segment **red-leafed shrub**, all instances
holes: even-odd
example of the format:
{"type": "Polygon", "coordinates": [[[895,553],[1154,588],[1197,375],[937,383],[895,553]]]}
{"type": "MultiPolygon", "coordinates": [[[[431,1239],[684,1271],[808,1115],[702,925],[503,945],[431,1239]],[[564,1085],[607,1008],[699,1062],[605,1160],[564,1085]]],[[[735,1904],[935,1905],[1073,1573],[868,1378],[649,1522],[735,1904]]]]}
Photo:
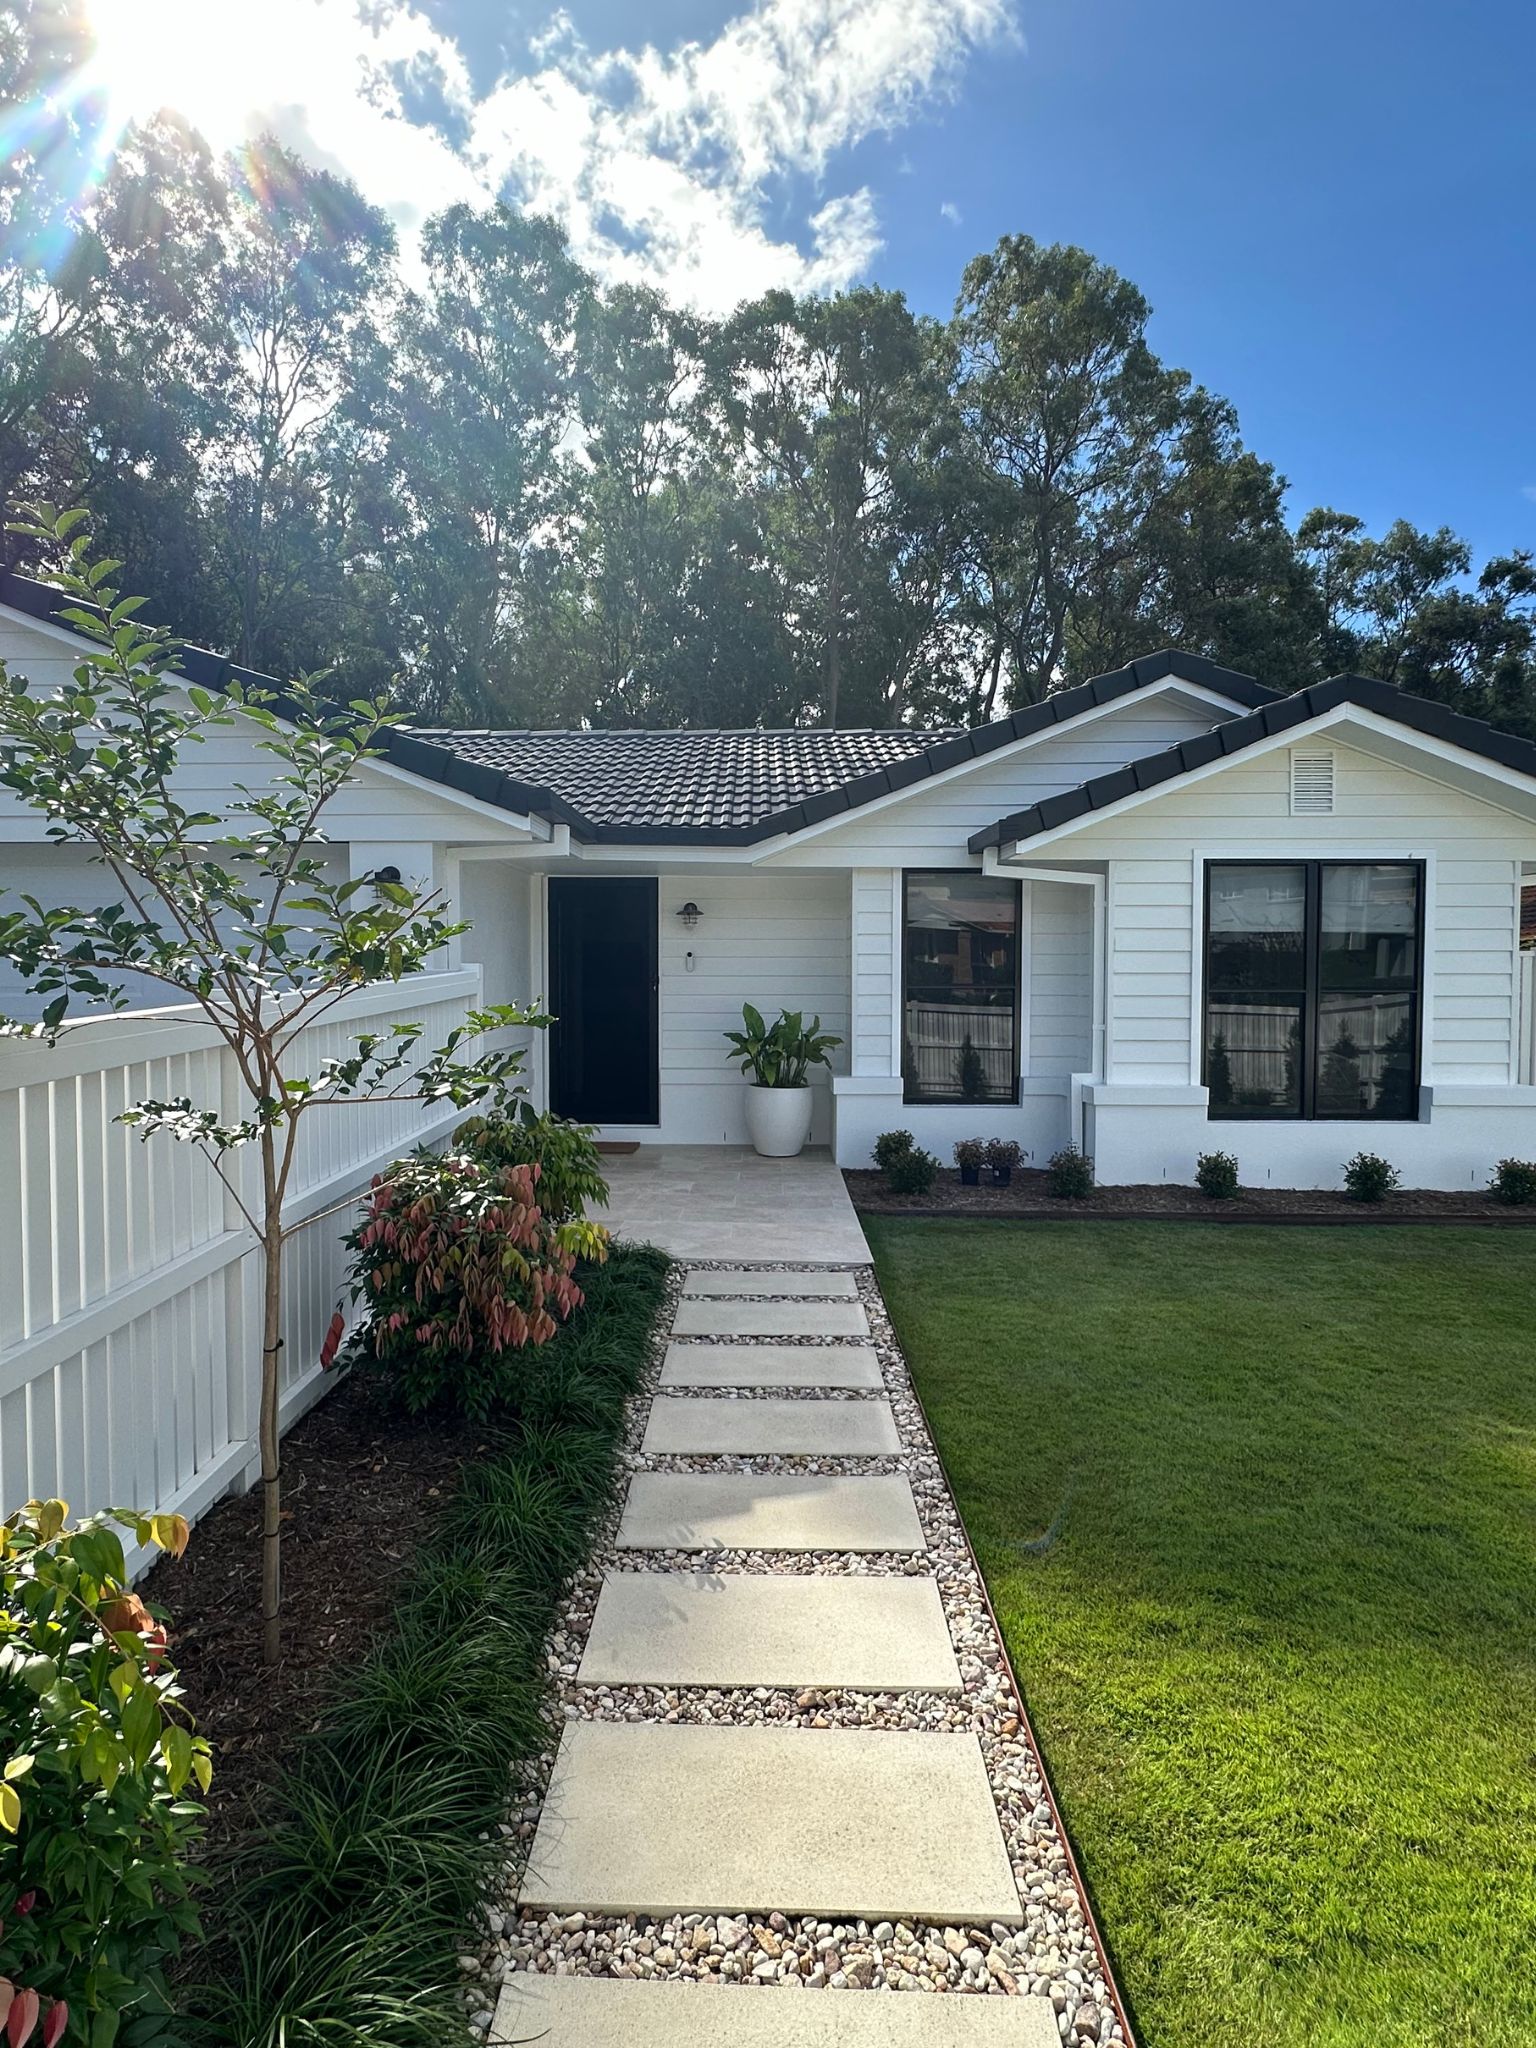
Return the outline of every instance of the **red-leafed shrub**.
{"type": "Polygon", "coordinates": [[[587,1222],[551,1220],[539,1204],[537,1163],[491,1168],[468,1156],[419,1154],[394,1165],[373,1183],[362,1222],[348,1240],[353,1253],[353,1298],[367,1303],[368,1321],[359,1338],[359,1353],[376,1361],[407,1408],[414,1414],[443,1401],[479,1421],[517,1400],[527,1350],[547,1342],[584,1297],[572,1276],[578,1257],[604,1258],[607,1233],[587,1222]]]}

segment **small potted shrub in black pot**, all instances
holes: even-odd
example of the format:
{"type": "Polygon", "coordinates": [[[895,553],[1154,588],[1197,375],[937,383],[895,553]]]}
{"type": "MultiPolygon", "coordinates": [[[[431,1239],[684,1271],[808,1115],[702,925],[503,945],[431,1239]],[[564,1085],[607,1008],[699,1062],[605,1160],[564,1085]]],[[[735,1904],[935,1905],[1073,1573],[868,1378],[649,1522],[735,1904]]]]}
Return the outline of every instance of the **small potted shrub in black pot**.
{"type": "Polygon", "coordinates": [[[1021,1148],[1017,1140],[994,1138],[987,1141],[985,1148],[985,1161],[990,1170],[992,1184],[1002,1186],[1010,1185],[1013,1169],[1019,1164],[1021,1157],[1021,1148]]]}
{"type": "Polygon", "coordinates": [[[979,1186],[980,1174],[987,1150],[986,1142],[979,1138],[967,1138],[957,1142],[954,1147],[954,1157],[962,1186],[979,1186]]]}

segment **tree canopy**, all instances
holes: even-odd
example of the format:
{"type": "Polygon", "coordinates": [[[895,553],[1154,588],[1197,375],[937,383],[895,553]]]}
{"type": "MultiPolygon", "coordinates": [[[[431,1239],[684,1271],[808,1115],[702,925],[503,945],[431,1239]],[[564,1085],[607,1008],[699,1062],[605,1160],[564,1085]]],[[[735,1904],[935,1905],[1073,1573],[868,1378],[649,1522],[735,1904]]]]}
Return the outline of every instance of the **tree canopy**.
{"type": "Polygon", "coordinates": [[[1353,515],[1321,507],[1288,524],[1283,476],[1242,441],[1234,408],[1151,350],[1145,297],[1087,251],[1010,236],[967,266],[948,322],[916,317],[899,293],[868,285],[824,298],[771,292],[720,322],[582,271],[556,224],[503,206],[456,206],[425,224],[418,261],[403,267],[390,223],[345,181],[265,139],[223,162],[169,116],[126,134],[97,179],[87,110],[57,87],[86,36],[72,0],[34,0],[0,25],[0,92],[9,106],[62,109],[33,121],[0,169],[0,481],[6,496],[90,507],[101,544],[133,562],[156,611],[182,634],[279,674],[333,669],[344,688],[369,694],[393,680],[413,714],[430,723],[601,725],[975,722],[1163,645],[1178,645],[1291,689],[1352,668],[1536,736],[1536,566],[1527,552],[1476,565],[1455,533],[1396,522],[1374,536],[1353,515]]]}

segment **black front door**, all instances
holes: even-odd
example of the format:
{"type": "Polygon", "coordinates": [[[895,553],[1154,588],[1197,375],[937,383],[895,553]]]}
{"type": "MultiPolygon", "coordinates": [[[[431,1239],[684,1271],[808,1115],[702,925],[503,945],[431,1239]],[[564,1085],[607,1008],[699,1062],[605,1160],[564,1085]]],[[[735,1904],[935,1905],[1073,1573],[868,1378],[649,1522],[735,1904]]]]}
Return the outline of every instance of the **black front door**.
{"type": "Polygon", "coordinates": [[[549,886],[551,1008],[556,1020],[551,1027],[551,1108],[564,1117],[597,1124],[655,1124],[659,1119],[658,1044],[658,920],[656,879],[550,879],[549,886]]]}

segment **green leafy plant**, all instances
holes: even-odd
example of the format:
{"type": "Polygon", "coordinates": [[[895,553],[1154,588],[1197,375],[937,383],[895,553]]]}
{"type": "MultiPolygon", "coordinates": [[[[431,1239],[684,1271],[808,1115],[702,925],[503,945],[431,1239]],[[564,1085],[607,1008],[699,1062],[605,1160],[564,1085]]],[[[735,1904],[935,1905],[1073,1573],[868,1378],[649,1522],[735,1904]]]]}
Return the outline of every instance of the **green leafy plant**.
{"type": "Polygon", "coordinates": [[[593,1128],[536,1109],[525,1099],[463,1122],[454,1133],[455,1147],[494,1168],[532,1164],[539,1167],[538,1200],[546,1215],[558,1223],[582,1219],[589,1204],[606,1204],[610,1189],[603,1174],[593,1128]]]}
{"type": "Polygon", "coordinates": [[[572,1276],[578,1256],[600,1262],[607,1254],[608,1234],[601,1226],[578,1220],[554,1221],[539,1205],[539,1165],[488,1166],[470,1155],[421,1152],[374,1178],[361,1221],[346,1241],[352,1252],[352,1296],[369,1310],[352,1355],[373,1362],[409,1412],[418,1413],[442,1401],[479,1421],[516,1402],[527,1375],[518,1354],[548,1343],[584,1297],[572,1276]]]}
{"type": "Polygon", "coordinates": [[[1489,1193],[1494,1200],[1510,1206],[1522,1206],[1536,1203],[1536,1162],[1524,1162],[1508,1158],[1499,1161],[1489,1187],[1489,1193]]]}
{"type": "Polygon", "coordinates": [[[0,917],[0,954],[47,1003],[40,1024],[0,1023],[0,1030],[55,1040],[77,998],[98,1008],[128,1008],[127,976],[146,979],[200,1009],[232,1057],[246,1099],[243,1106],[145,1098],[119,1114],[121,1121],[192,1144],[211,1164],[261,1248],[263,1275],[261,1388],[258,1423],[262,1491],[262,1604],[266,1661],[280,1655],[280,1374],[283,1310],[284,1211],[303,1127],[319,1108],[366,1099],[438,1101],[468,1108],[518,1074],[523,1054],[513,1047],[466,1058],[486,1032],[547,1024],[547,1017],[506,1005],[479,1011],[428,1053],[418,1023],[353,1036],[349,1048],[302,1071],[304,1029],[356,989],[423,971],[464,926],[434,888],[375,878],[338,879],[323,854],[325,812],[398,720],[384,701],[329,708],[304,679],[282,697],[233,684],[219,695],[176,678],[177,643],[136,620],[144,599],[123,595],[112,579],[120,563],[93,558],[83,511],[37,507],[11,528],[59,557],[60,622],[93,644],[66,681],[36,690],[0,665],[0,781],[47,819],[50,840],[86,845],[118,896],[92,905],[47,907],[30,895],[0,917]],[[210,735],[235,729],[272,763],[265,788],[234,787],[220,812],[188,808],[171,771],[210,735]],[[245,1147],[259,1155],[257,1174],[240,1171],[245,1147]]]}
{"type": "Polygon", "coordinates": [[[207,1962],[194,2001],[208,2041],[258,2048],[431,2048],[466,2040],[458,1957],[471,1919],[504,1869],[501,1825],[517,1783],[548,1742],[546,1639],[563,1586],[588,1556],[595,1531],[613,1496],[626,1401],[642,1381],[666,1287],[668,1259],[653,1248],[619,1244],[607,1264],[578,1270],[587,1304],[541,1352],[522,1414],[492,1429],[428,1528],[368,1660],[342,1678],[279,1788],[268,1834],[228,1873],[208,1912],[207,1962]]]}
{"type": "Polygon", "coordinates": [[[953,1158],[965,1184],[977,1184],[980,1169],[985,1157],[986,1141],[978,1137],[957,1140],[953,1148],[953,1158]]]}
{"type": "Polygon", "coordinates": [[[207,1790],[211,1777],[210,1747],[195,1731],[167,1657],[166,1630],[129,1588],[121,1534],[180,1555],[189,1537],[184,1518],[115,1508],[69,1528],[66,1502],[31,1500],[0,1526],[0,1702],[7,1751],[0,1780],[0,1994],[9,2048],[20,2048],[37,2027],[45,2048],[63,2037],[109,2048],[124,2020],[169,2012],[164,1968],[197,1924],[190,1898],[188,1859],[203,1815],[188,1789],[207,1790]]]}
{"type": "Polygon", "coordinates": [[[897,1156],[887,1169],[887,1185],[893,1193],[912,1195],[925,1195],[931,1190],[939,1170],[939,1161],[932,1153],[920,1148],[912,1147],[897,1156]]]}
{"type": "Polygon", "coordinates": [[[1051,1196],[1062,1199],[1084,1199],[1093,1192],[1094,1184],[1093,1162],[1074,1144],[1069,1144],[1054,1154],[1048,1162],[1047,1187],[1051,1196]]]}
{"type": "Polygon", "coordinates": [[[904,1130],[896,1130],[878,1135],[872,1148],[875,1167],[887,1173],[895,1161],[912,1150],[915,1142],[912,1132],[904,1130]]]}
{"type": "Polygon", "coordinates": [[[1195,1181],[1198,1188],[1210,1199],[1232,1199],[1239,1193],[1239,1163],[1235,1155],[1220,1150],[1200,1154],[1196,1163],[1195,1181]]]}
{"type": "Polygon", "coordinates": [[[819,1014],[806,1026],[802,1012],[783,1011],[770,1027],[759,1011],[749,1003],[743,1005],[744,1030],[724,1033],[732,1048],[731,1057],[754,1085],[772,1088],[792,1088],[805,1086],[810,1066],[829,1064],[830,1053],[843,1043],[840,1037],[821,1032],[819,1014]]]}
{"type": "Polygon", "coordinates": [[[1022,1150],[1018,1141],[1011,1139],[993,1138],[986,1141],[984,1151],[985,1161],[995,1178],[1001,1181],[1007,1181],[1021,1160],[1022,1150]]]}
{"type": "Polygon", "coordinates": [[[1372,1204],[1381,1202],[1400,1185],[1400,1174],[1397,1168],[1378,1155],[1360,1151],[1343,1168],[1344,1189],[1348,1198],[1361,1203],[1372,1204]]]}

